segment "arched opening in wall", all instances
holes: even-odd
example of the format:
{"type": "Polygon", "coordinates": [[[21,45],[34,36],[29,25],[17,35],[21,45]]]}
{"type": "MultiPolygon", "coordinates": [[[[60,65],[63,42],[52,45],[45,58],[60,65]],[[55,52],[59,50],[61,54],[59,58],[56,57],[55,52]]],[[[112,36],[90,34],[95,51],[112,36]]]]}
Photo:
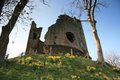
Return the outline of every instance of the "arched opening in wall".
{"type": "Polygon", "coordinates": [[[57,39],[57,36],[54,36],[55,39],[57,39]]]}
{"type": "Polygon", "coordinates": [[[54,45],[56,45],[56,42],[54,42],[54,45]]]}
{"type": "Polygon", "coordinates": [[[74,42],[75,38],[73,33],[71,32],[66,32],[66,36],[68,40],[72,43],[74,42]]]}
{"type": "Polygon", "coordinates": [[[35,33],[33,33],[33,39],[37,39],[37,34],[35,33]]]}

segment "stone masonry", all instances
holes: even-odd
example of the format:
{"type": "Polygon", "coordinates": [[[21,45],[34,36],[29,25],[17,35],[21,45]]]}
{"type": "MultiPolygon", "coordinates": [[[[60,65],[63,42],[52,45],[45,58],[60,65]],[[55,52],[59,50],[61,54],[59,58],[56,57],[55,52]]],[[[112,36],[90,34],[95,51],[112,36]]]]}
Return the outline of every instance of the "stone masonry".
{"type": "Polygon", "coordinates": [[[31,29],[30,29],[28,41],[26,50],[26,54],[35,53],[43,53],[43,48],[44,44],[40,39],[42,28],[40,27],[41,28],[37,28],[35,22],[33,21],[31,25],[31,29]]]}
{"type": "Polygon", "coordinates": [[[75,55],[84,56],[89,56],[87,47],[84,34],[80,20],[76,19],[77,18],[72,18],[67,15],[60,15],[56,21],[57,22],[49,27],[47,32],[45,36],[45,41],[43,42],[39,40],[41,34],[42,28],[36,28],[36,25],[33,21],[32,23],[31,28],[29,35],[27,47],[26,52],[26,54],[28,54],[30,50],[35,51],[36,51],[36,53],[54,54],[61,53],[70,53],[75,55]]]}

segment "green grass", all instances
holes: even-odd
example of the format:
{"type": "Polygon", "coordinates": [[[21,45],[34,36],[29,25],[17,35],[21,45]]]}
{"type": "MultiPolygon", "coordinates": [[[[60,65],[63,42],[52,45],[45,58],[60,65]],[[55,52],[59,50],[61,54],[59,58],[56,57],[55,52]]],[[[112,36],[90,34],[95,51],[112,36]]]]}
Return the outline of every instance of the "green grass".
{"type": "Polygon", "coordinates": [[[120,80],[120,69],[118,68],[114,68],[101,66],[99,65],[94,61],[88,60],[84,58],[80,57],[70,56],[69,54],[65,55],[61,55],[63,54],[59,55],[52,56],[44,55],[27,55],[22,57],[18,57],[11,59],[5,61],[0,63],[0,80],[39,80],[39,79],[41,80],[120,80]],[[38,79],[36,78],[40,78],[38,79]]]}

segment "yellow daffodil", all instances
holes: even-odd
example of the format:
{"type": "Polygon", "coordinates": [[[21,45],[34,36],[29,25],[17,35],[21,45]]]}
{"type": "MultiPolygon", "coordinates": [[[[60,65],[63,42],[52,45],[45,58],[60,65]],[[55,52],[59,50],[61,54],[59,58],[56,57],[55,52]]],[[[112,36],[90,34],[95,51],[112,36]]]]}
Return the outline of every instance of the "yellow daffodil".
{"type": "Polygon", "coordinates": [[[68,52],[66,55],[65,53],[65,57],[70,58],[75,58],[75,56],[74,55],[70,55],[68,52]]]}
{"type": "Polygon", "coordinates": [[[87,66],[87,71],[95,71],[97,69],[95,67],[87,66]]]}
{"type": "Polygon", "coordinates": [[[53,60],[62,58],[59,56],[49,56],[46,58],[50,59],[54,59],[53,60]]]}
{"type": "Polygon", "coordinates": [[[26,57],[25,60],[28,61],[32,60],[32,58],[30,57],[26,57]]]}

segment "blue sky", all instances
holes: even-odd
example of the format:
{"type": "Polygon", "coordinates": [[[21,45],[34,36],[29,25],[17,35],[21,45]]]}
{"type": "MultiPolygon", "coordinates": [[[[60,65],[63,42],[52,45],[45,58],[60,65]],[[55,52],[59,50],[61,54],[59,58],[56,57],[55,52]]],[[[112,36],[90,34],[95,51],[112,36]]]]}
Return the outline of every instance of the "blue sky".
{"type": "MultiPolygon", "coordinates": [[[[97,21],[97,28],[98,34],[100,38],[104,54],[105,55],[110,52],[114,51],[117,53],[115,54],[120,54],[120,20],[120,4],[119,6],[120,1],[118,0],[104,0],[110,5],[106,8],[102,7],[101,9],[96,11],[95,17],[97,21]]],[[[47,30],[50,25],[54,24],[57,19],[57,18],[59,15],[64,13],[69,7],[69,0],[50,0],[49,2],[49,6],[44,5],[39,2],[39,0],[34,0],[37,2],[33,3],[37,6],[36,7],[31,15],[31,16],[36,23],[37,25],[37,27],[43,27],[42,35],[41,36],[41,40],[44,41],[44,36],[47,30]]],[[[8,47],[7,54],[10,54],[10,57],[14,57],[19,55],[21,52],[25,52],[27,42],[30,26],[30,25],[26,27],[24,24],[22,24],[18,23],[12,32],[10,36],[11,37],[10,40],[8,47]],[[22,29],[25,27],[26,31],[22,29]],[[14,34],[18,33],[17,34],[17,35],[14,34]],[[14,43],[11,42],[14,41],[14,43]]],[[[95,60],[97,59],[97,56],[95,44],[92,36],[91,29],[89,23],[82,23],[82,24],[84,31],[88,48],[90,56],[95,60]]],[[[85,19],[85,16],[82,16],[81,19],[85,19]]]]}

